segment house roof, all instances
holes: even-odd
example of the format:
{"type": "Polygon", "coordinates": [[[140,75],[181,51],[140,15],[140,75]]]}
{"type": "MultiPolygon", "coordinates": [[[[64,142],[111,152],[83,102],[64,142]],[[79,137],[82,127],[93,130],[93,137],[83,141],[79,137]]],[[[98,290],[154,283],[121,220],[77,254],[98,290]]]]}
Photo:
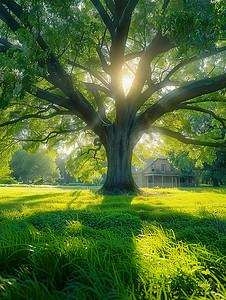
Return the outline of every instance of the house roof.
{"type": "MultiPolygon", "coordinates": [[[[157,160],[160,158],[153,158],[154,159],[143,159],[143,160],[146,164],[142,167],[136,170],[134,166],[132,166],[132,173],[135,174],[140,174],[146,169],[150,166],[157,160]]],[[[161,158],[162,159],[167,159],[165,158],[161,158]]]]}

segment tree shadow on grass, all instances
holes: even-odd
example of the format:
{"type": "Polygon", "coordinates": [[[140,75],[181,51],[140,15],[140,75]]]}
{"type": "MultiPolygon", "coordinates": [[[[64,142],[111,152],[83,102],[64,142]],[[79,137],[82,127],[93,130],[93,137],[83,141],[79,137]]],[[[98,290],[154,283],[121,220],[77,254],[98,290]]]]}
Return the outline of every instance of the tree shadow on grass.
{"type": "Polygon", "coordinates": [[[67,209],[70,210],[72,205],[74,204],[81,194],[83,192],[80,191],[76,191],[72,193],[73,198],[74,197],[67,205],[67,209]]]}
{"type": "MultiPolygon", "coordinates": [[[[87,205],[85,209],[72,209],[73,204],[77,203],[83,191],[75,191],[73,194],[74,198],[66,203],[66,209],[46,212],[39,212],[19,222],[29,222],[38,229],[42,230],[46,228],[51,228],[59,233],[66,227],[68,222],[77,221],[81,222],[85,226],[95,229],[102,229],[114,232],[119,232],[121,236],[128,238],[132,234],[138,234],[144,224],[151,224],[174,231],[177,238],[188,243],[198,242],[204,243],[208,249],[210,241],[217,241],[220,235],[226,235],[226,221],[222,219],[218,218],[207,212],[200,212],[200,216],[194,216],[187,213],[179,212],[163,205],[160,198],[156,201],[154,205],[143,204],[143,203],[130,205],[133,200],[132,196],[115,197],[105,196],[101,202],[93,205],[87,205]]],[[[44,194],[22,197],[18,199],[13,203],[6,203],[1,205],[1,209],[7,206],[7,210],[18,207],[18,201],[20,205],[26,205],[27,201],[33,200],[44,199],[54,194],[49,194],[44,194]]],[[[101,196],[95,196],[94,200],[101,196]]],[[[57,197],[60,194],[56,193],[57,197]]],[[[42,203],[39,200],[38,204],[42,203]]],[[[32,204],[37,205],[36,202],[32,204]]]]}
{"type": "MultiPolygon", "coordinates": [[[[47,255],[49,260],[57,260],[62,274],[56,272],[52,275],[53,269],[42,266],[31,267],[32,271],[42,284],[47,285],[49,278],[37,269],[42,269],[51,276],[57,293],[63,299],[67,294],[68,299],[105,299],[110,296],[114,299],[129,299],[122,293],[121,281],[125,285],[134,285],[134,293],[138,299],[142,286],[138,273],[134,236],[142,236],[142,229],[151,225],[164,230],[173,230],[177,239],[187,245],[203,244],[211,254],[217,249],[220,256],[225,255],[226,229],[226,221],[207,214],[198,216],[176,211],[163,205],[159,196],[154,205],[141,204],[133,204],[133,196],[115,197],[103,197],[101,203],[97,202],[100,196],[95,196],[93,200],[95,204],[89,205],[84,209],[72,209],[73,204],[78,201],[83,191],[75,191],[73,200],[66,203],[66,209],[47,212],[40,212],[17,222],[17,226],[12,224],[12,230],[23,230],[23,223],[30,224],[37,230],[51,235],[50,243],[54,243],[59,240],[58,248],[64,245],[77,244],[89,254],[81,256],[79,250],[74,251],[72,256],[68,255],[63,251],[59,257],[57,250],[51,250],[51,256],[40,250],[38,261],[42,260],[47,255]]],[[[48,290],[52,293],[53,286],[47,286],[48,290]]],[[[20,198],[20,203],[24,201],[20,198]]],[[[183,294],[180,299],[183,299],[183,294]]]]}
{"type": "MultiPolygon", "coordinates": [[[[37,200],[39,204],[40,203],[42,202],[38,201],[41,199],[46,199],[50,197],[54,197],[54,196],[58,197],[62,194],[63,196],[64,192],[60,193],[49,193],[41,194],[29,195],[21,197],[13,197],[15,196],[9,197],[4,197],[4,199],[8,199],[8,200],[1,203],[0,201],[0,211],[2,211],[5,209],[13,209],[18,208],[27,204],[28,203],[30,204],[28,205],[34,206],[38,203],[33,200],[37,200]]],[[[44,200],[42,201],[45,202],[44,200]]]]}

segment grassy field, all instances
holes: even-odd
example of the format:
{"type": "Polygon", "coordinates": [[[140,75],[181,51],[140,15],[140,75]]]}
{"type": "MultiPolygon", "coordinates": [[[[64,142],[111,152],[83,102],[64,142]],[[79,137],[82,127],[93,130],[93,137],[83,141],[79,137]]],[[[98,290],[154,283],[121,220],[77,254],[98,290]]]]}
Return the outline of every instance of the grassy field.
{"type": "Polygon", "coordinates": [[[100,196],[89,190],[75,190],[66,188],[36,187],[0,187],[0,299],[10,299],[14,300],[27,299],[47,300],[58,299],[95,299],[99,300],[118,299],[226,299],[225,279],[226,281],[226,266],[225,262],[226,252],[226,188],[160,189],[146,190],[154,195],[147,197],[142,196],[106,197],[100,196]]]}

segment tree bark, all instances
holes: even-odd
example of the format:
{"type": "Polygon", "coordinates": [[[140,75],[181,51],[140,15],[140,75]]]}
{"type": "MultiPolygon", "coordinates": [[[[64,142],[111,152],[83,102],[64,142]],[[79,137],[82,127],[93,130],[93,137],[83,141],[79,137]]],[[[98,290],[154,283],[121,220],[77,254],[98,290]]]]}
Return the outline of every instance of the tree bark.
{"type": "Polygon", "coordinates": [[[131,168],[133,149],[135,145],[131,142],[130,136],[125,128],[116,128],[114,127],[111,134],[107,134],[107,140],[105,144],[105,148],[107,157],[108,167],[106,180],[103,186],[99,191],[100,194],[108,195],[129,194],[140,194],[141,191],[134,181],[131,168]]]}

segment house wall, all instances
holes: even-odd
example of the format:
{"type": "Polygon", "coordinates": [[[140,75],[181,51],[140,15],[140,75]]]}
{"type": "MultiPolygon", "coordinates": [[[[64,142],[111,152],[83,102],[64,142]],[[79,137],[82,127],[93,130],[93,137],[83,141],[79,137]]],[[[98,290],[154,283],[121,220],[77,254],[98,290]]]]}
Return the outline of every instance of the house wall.
{"type": "Polygon", "coordinates": [[[144,175],[145,174],[140,173],[142,174],[133,174],[133,177],[136,183],[139,187],[147,187],[147,183],[146,178],[144,175]]]}
{"type": "Polygon", "coordinates": [[[179,172],[174,170],[173,165],[169,163],[168,159],[164,159],[158,158],[149,166],[141,172],[139,173],[133,173],[133,176],[136,183],[139,187],[152,187],[156,186],[163,187],[178,187],[179,185],[179,178],[178,178],[174,176],[173,180],[172,178],[173,177],[168,175],[175,175],[179,173],[179,172]],[[147,174],[156,174],[154,179],[154,182],[152,176],[149,176],[147,179],[147,174]],[[153,165],[155,166],[154,171],[153,169],[153,165]],[[164,170],[163,168],[162,164],[163,166],[164,164],[164,170]]]}
{"type": "Polygon", "coordinates": [[[173,165],[169,163],[170,162],[166,159],[157,159],[157,160],[153,162],[153,164],[146,169],[144,170],[144,174],[153,173],[175,173],[173,169],[172,170],[173,165]],[[165,168],[165,172],[162,172],[162,165],[165,165],[166,169],[165,168]],[[152,166],[155,165],[155,170],[156,171],[152,172],[152,166]]]}

